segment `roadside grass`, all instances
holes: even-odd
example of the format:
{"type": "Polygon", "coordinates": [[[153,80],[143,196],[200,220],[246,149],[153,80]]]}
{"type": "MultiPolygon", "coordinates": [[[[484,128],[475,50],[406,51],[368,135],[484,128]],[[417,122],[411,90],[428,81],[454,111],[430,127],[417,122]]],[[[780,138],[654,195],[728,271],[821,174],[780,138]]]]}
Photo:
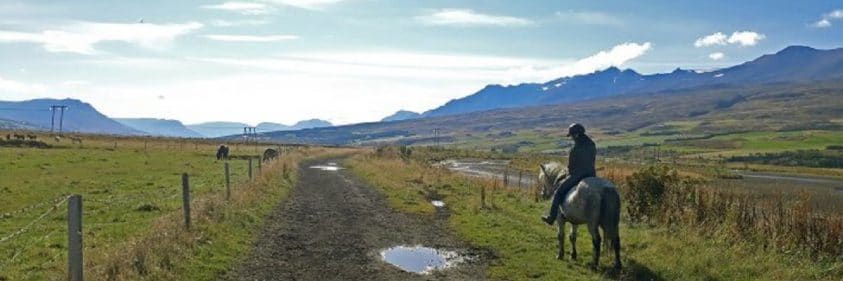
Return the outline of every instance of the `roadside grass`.
{"type": "MultiPolygon", "coordinates": [[[[403,211],[430,215],[436,210],[427,202],[433,193],[444,201],[449,211],[449,224],[456,233],[476,246],[491,249],[497,257],[490,261],[488,277],[498,280],[585,280],[617,279],[628,280],[797,280],[805,279],[838,280],[843,277],[842,260],[816,262],[801,254],[786,254],[760,248],[745,242],[735,242],[723,237],[709,237],[689,229],[622,224],[621,228],[623,271],[618,274],[609,268],[611,255],[605,253],[601,258],[601,266],[596,272],[588,269],[587,264],[592,254],[590,237],[584,227],[580,227],[577,242],[579,261],[556,261],[556,228],[543,225],[537,218],[547,210],[547,201],[536,202],[534,190],[520,190],[509,188],[493,189],[495,185],[484,179],[470,178],[413,161],[408,162],[388,157],[361,155],[350,159],[346,165],[355,173],[383,192],[393,208],[403,211]],[[486,202],[481,202],[481,191],[485,187],[486,202]]],[[[570,255],[570,243],[566,239],[566,254],[570,255]]]]}

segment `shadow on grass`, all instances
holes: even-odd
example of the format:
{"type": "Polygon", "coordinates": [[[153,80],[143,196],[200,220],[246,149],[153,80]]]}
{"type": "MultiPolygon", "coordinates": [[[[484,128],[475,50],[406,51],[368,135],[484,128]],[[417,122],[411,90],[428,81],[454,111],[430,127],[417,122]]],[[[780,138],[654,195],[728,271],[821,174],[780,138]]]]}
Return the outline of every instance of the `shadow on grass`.
{"type": "Polygon", "coordinates": [[[637,280],[660,281],[667,280],[644,265],[639,263],[634,260],[626,260],[624,267],[620,272],[611,267],[609,267],[602,269],[602,274],[606,277],[613,280],[637,280]]]}

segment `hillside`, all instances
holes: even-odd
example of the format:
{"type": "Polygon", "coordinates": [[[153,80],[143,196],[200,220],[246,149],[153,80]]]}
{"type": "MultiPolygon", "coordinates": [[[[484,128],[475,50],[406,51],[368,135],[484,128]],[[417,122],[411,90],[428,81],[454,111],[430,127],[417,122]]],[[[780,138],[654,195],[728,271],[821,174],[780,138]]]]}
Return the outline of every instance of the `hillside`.
{"type": "MultiPolygon", "coordinates": [[[[63,130],[67,132],[76,132],[106,134],[137,135],[142,133],[109,118],[98,111],[91,105],[75,99],[37,99],[28,101],[12,102],[0,101],[0,119],[4,119],[27,125],[33,129],[37,128],[49,130],[51,123],[51,116],[50,105],[64,105],[68,107],[64,113],[63,126],[63,130]]],[[[55,121],[55,128],[58,129],[59,125],[59,112],[56,112],[55,121]]]]}
{"type": "Polygon", "coordinates": [[[843,119],[843,82],[828,81],[808,84],[772,84],[760,86],[713,86],[648,94],[626,95],[618,98],[583,101],[557,105],[503,109],[392,122],[367,123],[327,128],[267,133],[262,136],[276,141],[341,145],[392,142],[409,144],[420,143],[433,143],[433,130],[438,129],[440,133],[439,140],[445,142],[454,139],[499,132],[527,130],[541,132],[561,130],[572,122],[580,122],[591,128],[598,128],[605,132],[628,132],[670,121],[693,121],[696,125],[690,131],[696,133],[710,133],[737,132],[757,130],[842,129],[839,119],[843,119]]]}
{"type": "Polygon", "coordinates": [[[206,137],[217,137],[240,134],[243,134],[244,130],[244,127],[248,127],[251,125],[247,124],[238,122],[207,122],[203,123],[186,125],[187,128],[202,135],[206,137]]]}
{"type": "Polygon", "coordinates": [[[669,73],[643,75],[629,69],[623,70],[614,67],[588,74],[562,78],[542,83],[528,83],[510,86],[490,85],[471,95],[450,101],[444,105],[424,113],[425,117],[439,116],[495,109],[557,104],[610,97],[724,85],[760,85],[772,83],[808,83],[812,81],[824,81],[843,77],[843,49],[819,50],[802,46],[790,46],[774,54],[765,55],[744,64],[709,72],[700,72],[678,69],[669,73]]]}
{"type": "Polygon", "coordinates": [[[381,120],[381,122],[397,121],[413,119],[420,118],[422,114],[414,112],[403,110],[399,110],[393,114],[386,117],[381,120]]]}
{"type": "Polygon", "coordinates": [[[134,129],[156,136],[177,137],[189,137],[194,138],[203,137],[202,135],[187,128],[178,120],[161,119],[149,118],[114,118],[114,120],[134,129]]]}

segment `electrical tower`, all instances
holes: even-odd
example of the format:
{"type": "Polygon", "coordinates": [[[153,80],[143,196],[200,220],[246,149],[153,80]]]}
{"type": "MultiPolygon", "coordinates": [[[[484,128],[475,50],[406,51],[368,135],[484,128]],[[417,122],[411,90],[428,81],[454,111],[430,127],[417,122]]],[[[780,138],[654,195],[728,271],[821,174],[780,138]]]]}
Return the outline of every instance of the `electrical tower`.
{"type": "Polygon", "coordinates": [[[65,110],[69,107],[65,105],[52,105],[50,106],[51,116],[51,133],[54,133],[55,117],[55,113],[57,109],[60,110],[60,116],[58,132],[60,136],[62,134],[63,122],[63,117],[65,110]]]}

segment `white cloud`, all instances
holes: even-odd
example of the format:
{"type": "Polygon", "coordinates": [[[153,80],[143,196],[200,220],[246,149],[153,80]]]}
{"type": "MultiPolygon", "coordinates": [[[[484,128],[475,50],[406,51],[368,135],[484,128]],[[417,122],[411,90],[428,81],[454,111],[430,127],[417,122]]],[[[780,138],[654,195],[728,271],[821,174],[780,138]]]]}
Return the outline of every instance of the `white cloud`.
{"type": "Polygon", "coordinates": [[[344,0],[262,0],[260,1],[276,4],[294,7],[303,9],[312,10],[323,10],[328,6],[336,4],[341,2],[344,0]]]}
{"type": "Polygon", "coordinates": [[[572,22],[585,24],[596,25],[618,26],[623,25],[623,21],[615,16],[603,12],[587,11],[557,11],[555,15],[563,20],[572,22]]]}
{"type": "Polygon", "coordinates": [[[753,46],[757,44],[761,40],[766,39],[766,35],[755,32],[749,31],[741,31],[739,32],[735,32],[731,35],[727,41],[730,44],[738,44],[741,46],[753,46]]]}
{"type": "Polygon", "coordinates": [[[247,19],[245,20],[213,20],[209,22],[208,21],[209,25],[220,27],[227,27],[248,26],[257,26],[269,24],[271,22],[268,20],[263,20],[247,19]]]}
{"type": "Polygon", "coordinates": [[[48,91],[48,87],[41,84],[27,83],[5,79],[0,75],[0,98],[8,100],[17,100],[34,98],[46,94],[48,91]]]}
{"type": "Polygon", "coordinates": [[[617,45],[607,51],[603,51],[588,57],[578,60],[573,63],[544,70],[537,71],[544,80],[566,76],[570,76],[589,73],[610,67],[619,67],[634,59],[643,55],[653,47],[649,41],[642,44],[634,43],[625,43],[617,45]]]}
{"type": "Polygon", "coordinates": [[[699,38],[695,41],[694,46],[699,48],[700,47],[704,47],[716,45],[726,45],[727,36],[721,32],[716,32],[716,33],[699,38]]]}
{"type": "Polygon", "coordinates": [[[272,7],[266,5],[266,4],[251,2],[224,2],[224,3],[213,5],[204,5],[200,8],[208,9],[228,11],[233,12],[237,12],[246,15],[263,15],[271,13],[273,11],[272,7]]]}
{"type": "Polygon", "coordinates": [[[721,52],[717,52],[713,53],[710,53],[708,57],[712,60],[718,61],[716,60],[723,60],[721,59],[725,58],[725,54],[721,52]]]}
{"type": "Polygon", "coordinates": [[[736,44],[742,46],[753,46],[767,37],[763,34],[751,31],[736,31],[727,37],[724,33],[718,32],[699,38],[694,42],[694,46],[698,48],[719,45],[736,44]]]}
{"type": "Polygon", "coordinates": [[[827,19],[822,19],[813,24],[814,27],[821,28],[829,27],[832,25],[830,21],[827,19]]]}
{"type": "Polygon", "coordinates": [[[533,24],[533,21],[522,18],[507,16],[482,14],[469,9],[442,9],[423,16],[418,16],[416,19],[427,25],[445,25],[468,26],[523,26],[533,24]]]}
{"type": "Polygon", "coordinates": [[[262,35],[258,36],[254,35],[227,35],[214,34],[210,35],[205,35],[204,37],[209,39],[218,41],[237,42],[277,42],[297,39],[300,37],[293,35],[262,35]]]}
{"type": "Polygon", "coordinates": [[[822,15],[821,19],[811,25],[814,27],[820,28],[824,28],[832,26],[832,20],[836,20],[843,19],[843,9],[838,9],[822,15]]]}
{"type": "Polygon", "coordinates": [[[161,49],[167,47],[175,38],[201,28],[201,23],[192,22],[181,24],[165,24],[133,23],[129,24],[119,23],[78,22],[55,29],[45,30],[39,33],[11,31],[0,31],[0,42],[19,42],[38,43],[43,45],[44,49],[50,52],[64,52],[84,54],[94,54],[98,52],[93,46],[99,43],[111,41],[124,42],[138,45],[142,47],[153,49],[161,49]]]}

